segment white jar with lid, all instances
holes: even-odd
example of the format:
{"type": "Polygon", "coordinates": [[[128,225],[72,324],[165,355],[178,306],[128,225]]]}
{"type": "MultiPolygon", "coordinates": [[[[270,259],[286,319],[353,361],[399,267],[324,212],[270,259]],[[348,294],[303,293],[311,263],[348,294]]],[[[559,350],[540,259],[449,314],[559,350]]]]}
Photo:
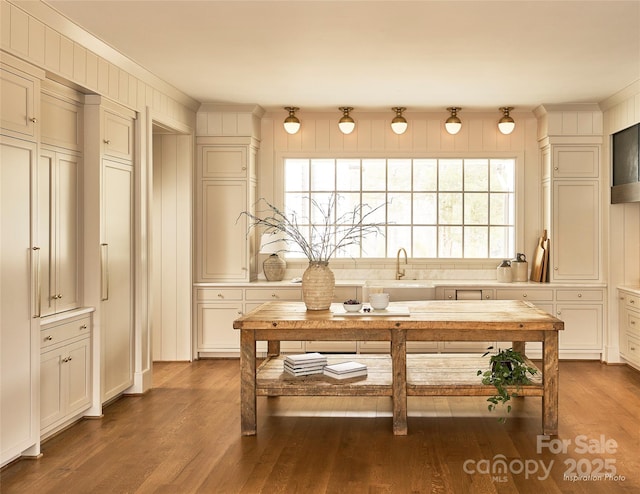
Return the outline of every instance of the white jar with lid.
{"type": "Polygon", "coordinates": [[[497,268],[497,281],[503,283],[508,283],[512,282],[512,273],[511,262],[508,260],[504,260],[497,268]]]}
{"type": "Polygon", "coordinates": [[[515,260],[511,261],[512,277],[512,281],[517,282],[526,282],[528,279],[528,263],[525,254],[518,253],[515,260]]]}

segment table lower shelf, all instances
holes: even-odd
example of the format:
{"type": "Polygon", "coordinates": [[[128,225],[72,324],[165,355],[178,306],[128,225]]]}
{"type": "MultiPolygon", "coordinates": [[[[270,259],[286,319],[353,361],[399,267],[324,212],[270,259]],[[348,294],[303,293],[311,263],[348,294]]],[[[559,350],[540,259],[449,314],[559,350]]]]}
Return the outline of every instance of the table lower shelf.
{"type": "MultiPolygon", "coordinates": [[[[355,361],[367,365],[368,371],[367,376],[343,380],[337,380],[322,374],[295,377],[284,372],[284,356],[269,357],[257,370],[256,383],[256,395],[264,396],[392,396],[393,386],[392,362],[390,355],[384,354],[374,355],[352,354],[340,355],[327,355],[328,365],[348,361],[355,361]]],[[[481,378],[477,374],[478,369],[487,370],[489,366],[489,359],[478,354],[408,354],[407,359],[407,382],[406,387],[408,396],[490,396],[496,393],[494,386],[481,385],[481,378]]],[[[522,386],[517,390],[513,387],[509,388],[522,396],[543,396],[542,375],[539,369],[537,373],[531,377],[532,384],[522,386]]],[[[536,365],[527,359],[527,364],[537,369],[536,365]]]]}

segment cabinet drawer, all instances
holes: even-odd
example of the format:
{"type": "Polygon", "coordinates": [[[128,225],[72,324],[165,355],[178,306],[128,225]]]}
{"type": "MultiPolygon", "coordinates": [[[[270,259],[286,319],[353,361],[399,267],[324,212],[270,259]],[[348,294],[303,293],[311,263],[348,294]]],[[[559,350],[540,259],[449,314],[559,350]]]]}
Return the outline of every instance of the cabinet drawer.
{"type": "Polygon", "coordinates": [[[557,290],[556,296],[558,301],[603,301],[603,292],[600,290],[557,290]]]}
{"type": "Polygon", "coordinates": [[[623,348],[625,355],[628,359],[632,360],[636,363],[640,363],[640,339],[637,339],[630,335],[627,335],[626,342],[626,348],[623,348]]]}
{"type": "Polygon", "coordinates": [[[254,289],[247,289],[246,292],[245,297],[247,301],[269,301],[273,300],[296,301],[301,300],[301,288],[283,288],[271,289],[267,288],[261,289],[256,288],[254,289]]]}
{"type": "Polygon", "coordinates": [[[41,330],[41,348],[47,348],[69,339],[90,334],[90,318],[83,318],[41,330]]]}
{"type": "Polygon", "coordinates": [[[540,301],[553,301],[553,290],[549,289],[497,289],[497,298],[501,300],[517,300],[540,301]]]}
{"type": "Polygon", "coordinates": [[[242,289],[238,288],[231,289],[223,288],[198,288],[196,291],[196,301],[213,301],[242,300],[242,289]]]}
{"type": "Polygon", "coordinates": [[[636,312],[629,311],[625,311],[626,319],[626,327],[629,332],[639,338],[640,338],[640,313],[636,312]]]}
{"type": "Polygon", "coordinates": [[[625,305],[630,308],[640,310],[640,296],[634,295],[626,294],[624,295],[625,299],[625,305]]]}

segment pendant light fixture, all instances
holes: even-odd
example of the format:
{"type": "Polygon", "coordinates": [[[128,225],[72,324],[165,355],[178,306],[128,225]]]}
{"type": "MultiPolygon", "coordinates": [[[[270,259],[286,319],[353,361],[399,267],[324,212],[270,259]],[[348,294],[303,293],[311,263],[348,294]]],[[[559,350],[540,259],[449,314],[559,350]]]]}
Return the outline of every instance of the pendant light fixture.
{"type": "Polygon", "coordinates": [[[392,131],[396,134],[400,135],[404,133],[407,129],[408,125],[407,121],[402,114],[406,109],[405,107],[393,107],[392,110],[396,112],[396,116],[392,119],[391,124],[392,131]]]}
{"type": "Polygon", "coordinates": [[[338,127],[343,134],[350,134],[355,128],[355,121],[348,113],[354,109],[351,107],[339,107],[339,110],[343,112],[343,116],[340,119],[338,123],[338,127]]]}
{"type": "Polygon", "coordinates": [[[283,124],[285,131],[289,134],[296,134],[299,130],[301,126],[300,120],[295,116],[295,112],[300,109],[296,107],[284,107],[289,112],[289,116],[285,119],[283,124]]]}
{"type": "Polygon", "coordinates": [[[462,109],[458,107],[448,107],[447,110],[452,114],[445,122],[445,129],[449,134],[454,135],[458,133],[462,127],[462,123],[460,119],[456,113],[462,109]]]}
{"type": "Polygon", "coordinates": [[[498,125],[499,131],[503,134],[507,135],[512,133],[515,127],[515,123],[514,119],[510,116],[509,112],[515,108],[512,107],[501,107],[499,110],[503,112],[503,117],[498,121],[498,125]]]}

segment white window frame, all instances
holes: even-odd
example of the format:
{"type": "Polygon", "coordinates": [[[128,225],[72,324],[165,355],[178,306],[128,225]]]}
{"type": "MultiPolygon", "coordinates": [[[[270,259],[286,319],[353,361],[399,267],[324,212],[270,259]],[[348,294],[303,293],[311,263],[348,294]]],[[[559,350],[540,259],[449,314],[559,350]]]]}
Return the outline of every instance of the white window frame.
{"type": "MultiPolygon", "coordinates": [[[[489,152],[439,153],[425,151],[412,153],[374,152],[312,152],[277,152],[275,156],[273,180],[274,204],[279,207],[284,208],[284,164],[286,159],[444,159],[515,159],[515,252],[525,252],[524,241],[525,234],[524,217],[524,201],[525,197],[524,176],[524,165],[525,161],[523,152],[507,152],[503,151],[489,152]]],[[[496,259],[492,258],[412,258],[413,262],[418,261],[444,268],[448,265],[489,268],[495,266],[496,259]]],[[[378,267],[391,260],[395,261],[395,254],[393,257],[379,258],[358,258],[354,259],[340,258],[332,259],[331,264],[335,267],[378,267]]],[[[293,262],[304,260],[295,258],[286,259],[293,262]]]]}

